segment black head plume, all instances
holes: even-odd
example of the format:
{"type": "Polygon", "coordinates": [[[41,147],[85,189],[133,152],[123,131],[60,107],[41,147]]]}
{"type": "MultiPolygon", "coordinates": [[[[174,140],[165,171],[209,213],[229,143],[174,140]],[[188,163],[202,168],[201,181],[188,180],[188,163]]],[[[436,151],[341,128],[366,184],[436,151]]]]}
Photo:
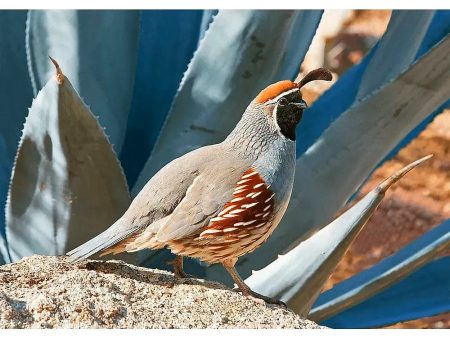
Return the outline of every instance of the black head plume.
{"type": "Polygon", "coordinates": [[[299,89],[303,87],[306,84],[312,81],[321,80],[327,81],[331,81],[332,79],[332,75],[330,71],[328,69],[324,68],[320,68],[313,70],[306,74],[306,76],[298,83],[298,87],[299,89]]]}

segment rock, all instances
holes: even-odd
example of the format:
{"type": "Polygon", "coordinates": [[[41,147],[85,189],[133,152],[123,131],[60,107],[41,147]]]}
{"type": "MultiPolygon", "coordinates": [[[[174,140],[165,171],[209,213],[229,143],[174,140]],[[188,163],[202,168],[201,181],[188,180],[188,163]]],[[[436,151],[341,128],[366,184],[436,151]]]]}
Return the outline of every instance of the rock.
{"type": "Polygon", "coordinates": [[[70,264],[62,257],[32,256],[13,264],[0,266],[0,328],[323,328],[313,322],[301,318],[289,310],[273,305],[259,304],[220,284],[198,279],[179,279],[169,272],[138,267],[119,261],[84,261],[77,264],[70,264]]]}

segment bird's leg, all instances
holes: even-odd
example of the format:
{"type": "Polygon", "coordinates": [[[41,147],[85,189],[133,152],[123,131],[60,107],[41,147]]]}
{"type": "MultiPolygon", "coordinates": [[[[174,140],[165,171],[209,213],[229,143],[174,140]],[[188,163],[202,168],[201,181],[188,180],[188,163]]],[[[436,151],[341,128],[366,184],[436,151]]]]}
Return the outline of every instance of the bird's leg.
{"type": "Polygon", "coordinates": [[[287,307],[285,303],[279,300],[269,297],[262,295],[251,290],[245,283],[239,275],[234,266],[236,262],[236,259],[232,260],[227,260],[222,262],[223,266],[229,273],[243,295],[257,302],[266,302],[270,304],[274,304],[281,305],[287,307]]]}
{"type": "Polygon", "coordinates": [[[174,260],[166,262],[169,264],[173,266],[173,270],[176,277],[181,278],[189,278],[193,277],[189,275],[184,272],[183,267],[183,256],[179,256],[177,255],[174,260]]]}

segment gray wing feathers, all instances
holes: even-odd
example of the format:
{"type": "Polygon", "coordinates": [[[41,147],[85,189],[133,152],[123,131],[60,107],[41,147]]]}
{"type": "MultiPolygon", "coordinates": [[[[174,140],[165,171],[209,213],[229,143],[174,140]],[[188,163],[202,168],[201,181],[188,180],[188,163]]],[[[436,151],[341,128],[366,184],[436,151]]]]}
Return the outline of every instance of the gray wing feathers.
{"type": "Polygon", "coordinates": [[[234,168],[230,166],[225,169],[211,170],[207,172],[202,172],[193,182],[187,191],[186,195],[170,216],[165,224],[157,231],[156,238],[160,241],[166,241],[179,239],[193,234],[199,231],[208,224],[210,219],[214,217],[222,210],[225,203],[231,200],[235,186],[242,174],[247,169],[243,168],[234,168]]]}
{"type": "Polygon", "coordinates": [[[122,218],[121,218],[109,228],[103,232],[87,242],[70,251],[66,254],[70,262],[77,262],[114,245],[131,235],[143,227],[128,227],[124,226],[122,218]]]}
{"type": "Polygon", "coordinates": [[[161,241],[173,240],[185,237],[203,227],[206,222],[215,214],[219,213],[220,205],[211,201],[212,203],[205,208],[205,203],[200,202],[196,196],[202,195],[203,187],[208,184],[199,176],[194,181],[187,191],[185,198],[181,202],[175,209],[164,225],[161,227],[157,233],[157,239],[161,241]]]}

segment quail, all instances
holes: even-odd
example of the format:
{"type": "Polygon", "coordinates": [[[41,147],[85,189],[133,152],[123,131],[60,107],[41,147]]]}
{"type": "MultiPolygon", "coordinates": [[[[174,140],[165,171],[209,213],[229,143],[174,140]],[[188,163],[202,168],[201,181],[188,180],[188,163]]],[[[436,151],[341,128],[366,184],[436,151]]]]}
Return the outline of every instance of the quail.
{"type": "Polygon", "coordinates": [[[293,187],[296,153],[296,128],[307,106],[300,91],[303,85],[314,80],[331,80],[331,73],[323,67],[310,72],[298,83],[286,80],[275,83],[262,90],[245,110],[240,121],[223,142],[199,148],[171,161],[152,177],[138,194],[122,217],[96,237],[67,253],[70,261],[75,262],[99,252],[103,254],[137,251],[143,249],[159,249],[167,247],[177,256],[173,263],[175,274],[181,277],[185,276],[183,269],[183,256],[195,258],[210,264],[221,263],[231,276],[243,295],[259,301],[263,300],[270,303],[280,302],[252,291],[244,282],[234,268],[239,257],[253,251],[266,241],[279,223],[288,205],[293,187]]]}

